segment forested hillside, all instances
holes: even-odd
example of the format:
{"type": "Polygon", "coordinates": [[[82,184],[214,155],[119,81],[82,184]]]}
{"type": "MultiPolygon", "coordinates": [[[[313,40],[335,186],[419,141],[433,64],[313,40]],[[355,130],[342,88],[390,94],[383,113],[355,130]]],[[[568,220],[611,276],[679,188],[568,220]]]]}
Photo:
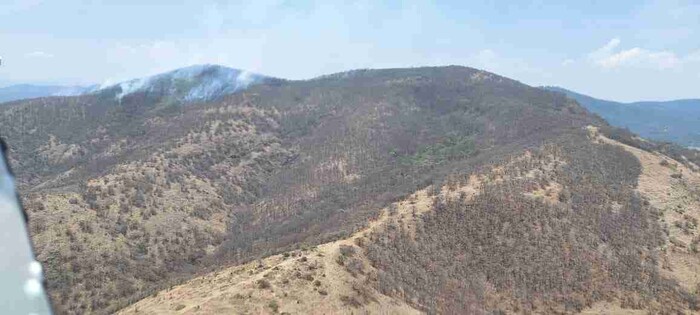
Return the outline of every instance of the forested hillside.
{"type": "MultiPolygon", "coordinates": [[[[663,152],[691,170],[700,160],[698,152],[645,141],[613,128],[560,93],[544,91],[491,73],[462,67],[349,71],[305,81],[268,81],[218,100],[202,103],[180,102],[141,90],[118,99],[106,94],[47,98],[10,103],[0,109],[0,133],[7,139],[29,217],[37,254],[46,267],[47,281],[57,312],[69,314],[108,313],[201,273],[346,238],[367,231],[352,251],[363,255],[362,263],[373,270],[362,285],[385,298],[422,312],[493,311],[521,312],[554,310],[573,313],[599,301],[617,298],[625,301],[653,297],[651,306],[665,311],[695,308],[695,292],[680,287],[660,272],[659,252],[667,242],[657,209],[634,191],[642,169],[636,157],[618,147],[591,143],[588,126],[599,126],[609,137],[646,150],[663,152]],[[362,230],[374,219],[382,218],[382,209],[428,187],[439,187],[431,195],[440,195],[445,188],[467,186],[472,175],[485,177],[472,199],[449,197],[434,202],[407,233],[402,227],[362,230]],[[518,160],[527,150],[532,158],[518,160]]],[[[345,293],[345,307],[368,302],[345,293]]]]}
{"type": "Polygon", "coordinates": [[[606,314],[697,313],[696,287],[700,271],[700,258],[697,254],[698,231],[697,220],[700,215],[700,169],[693,163],[682,163],[656,151],[648,151],[607,138],[613,130],[590,126],[581,132],[556,137],[541,146],[510,155],[503,161],[466,173],[457,170],[442,183],[435,183],[382,209],[379,217],[348,238],[297,250],[217,271],[154,294],[119,313],[285,313],[292,314],[421,313],[462,314],[561,313],[606,314]]]}

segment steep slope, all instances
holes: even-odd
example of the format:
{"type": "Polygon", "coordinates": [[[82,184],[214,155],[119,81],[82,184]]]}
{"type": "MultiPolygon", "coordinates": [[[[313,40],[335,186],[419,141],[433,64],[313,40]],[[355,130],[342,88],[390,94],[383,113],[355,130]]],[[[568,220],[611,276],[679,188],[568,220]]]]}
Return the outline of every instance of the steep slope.
{"type": "Polygon", "coordinates": [[[195,265],[224,239],[230,208],[224,203],[235,204],[254,198],[256,186],[267,174],[287,161],[293,154],[280,146],[280,140],[274,134],[277,127],[273,113],[241,104],[220,103],[215,107],[188,107],[155,105],[133,97],[123,99],[120,105],[113,100],[88,95],[79,97],[42,99],[10,104],[3,113],[2,134],[10,141],[12,161],[18,173],[38,257],[45,265],[49,287],[58,313],[80,313],[115,308],[131,296],[154,286],[190,273],[195,265]]]}
{"type": "Polygon", "coordinates": [[[655,102],[649,101],[626,103],[622,103],[598,99],[557,87],[544,87],[545,89],[563,93],[575,100],[592,112],[602,116],[612,125],[628,129],[646,138],[665,141],[671,141],[683,145],[693,147],[700,147],[700,100],[694,99],[655,102]]]}
{"type": "Polygon", "coordinates": [[[211,273],[155,294],[124,309],[119,313],[198,314],[238,313],[339,314],[368,313],[532,313],[637,314],[697,311],[695,291],[699,262],[695,249],[700,195],[700,168],[691,163],[682,163],[662,154],[646,151],[609,139],[592,126],[577,134],[564,137],[467,175],[457,169],[446,182],[423,189],[383,209],[377,219],[348,238],[278,255],[211,273]]]}
{"type": "Polygon", "coordinates": [[[86,87],[78,86],[52,86],[21,84],[23,85],[14,85],[0,88],[0,103],[8,102],[17,100],[42,97],[55,96],[67,96],[78,95],[92,90],[96,88],[96,86],[90,86],[86,87]]]}
{"type": "Polygon", "coordinates": [[[642,164],[642,172],[639,178],[637,189],[661,214],[661,221],[665,232],[668,236],[669,242],[665,246],[662,257],[663,263],[663,271],[672,277],[686,289],[691,292],[697,290],[697,286],[700,282],[700,259],[697,255],[700,238],[697,221],[700,217],[700,168],[694,163],[685,163],[677,161],[670,157],[656,152],[649,152],[608,138],[598,132],[595,128],[591,128],[592,139],[597,142],[614,144],[623,148],[637,157],[642,164]]]}
{"type": "MultiPolygon", "coordinates": [[[[12,102],[0,110],[0,134],[7,138],[27,208],[39,258],[46,266],[49,287],[59,313],[107,313],[202,272],[245,263],[287,251],[347,238],[381,216],[381,209],[432,184],[447,180],[465,183],[470,174],[561,137],[585,134],[585,125],[605,126],[604,122],[559,93],[543,91],[494,74],[463,67],[360,70],[303,81],[266,81],[215,101],[194,103],[164,101],[169,96],[142,90],[116,98],[118,92],[12,102]]],[[[409,300],[370,281],[367,287],[386,296],[385,301],[404,301],[418,310],[434,310],[417,296],[409,300]]],[[[390,272],[369,249],[361,250],[380,275],[390,272]]],[[[604,181],[599,190],[613,189],[615,185],[604,181]]],[[[639,242],[656,242],[644,237],[639,242]]]]}
{"type": "Polygon", "coordinates": [[[424,189],[413,194],[403,201],[397,202],[382,210],[380,216],[365,228],[344,239],[265,258],[254,262],[221,270],[211,274],[191,280],[145,299],[120,311],[121,315],[139,312],[164,314],[171,313],[270,313],[276,312],[294,314],[348,314],[356,312],[365,313],[413,314],[419,311],[407,305],[404,301],[381,294],[370,283],[376,281],[377,273],[368,260],[359,250],[358,244],[362,243],[370,233],[375,233],[396,223],[408,228],[413,225],[415,216],[429,210],[436,198],[454,198],[463,192],[470,197],[478,191],[479,180],[474,179],[467,185],[457,189],[437,191],[432,188],[424,189]],[[217,287],[212,289],[212,283],[217,287]]]}
{"type": "Polygon", "coordinates": [[[530,158],[518,160],[500,167],[500,172],[484,184],[480,194],[471,200],[447,200],[435,203],[432,210],[423,216],[414,234],[399,229],[374,235],[366,248],[374,266],[381,270],[378,285],[385,294],[402,297],[428,312],[449,313],[487,313],[495,311],[510,313],[575,313],[602,301],[617,300],[618,306],[627,309],[644,309],[650,312],[677,312],[696,308],[694,290],[681,290],[666,277],[659,260],[666,243],[658,217],[658,210],[642,200],[634,191],[640,171],[639,161],[630,154],[612,146],[587,144],[587,138],[582,134],[571,134],[562,138],[552,138],[551,144],[532,152],[530,158]]]}

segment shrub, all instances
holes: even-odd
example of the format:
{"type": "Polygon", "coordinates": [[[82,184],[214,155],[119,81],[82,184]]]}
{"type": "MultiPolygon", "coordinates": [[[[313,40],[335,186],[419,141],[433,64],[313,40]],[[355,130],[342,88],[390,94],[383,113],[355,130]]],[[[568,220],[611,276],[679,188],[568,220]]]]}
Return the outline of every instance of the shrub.
{"type": "Polygon", "coordinates": [[[356,308],[362,306],[362,302],[361,304],[355,297],[346,296],[341,294],[340,299],[341,301],[344,305],[354,307],[352,308],[356,308]]]}
{"type": "Polygon", "coordinates": [[[264,279],[262,279],[257,281],[257,285],[259,289],[266,289],[271,288],[271,286],[270,282],[264,279]]]}
{"type": "Polygon", "coordinates": [[[93,228],[91,223],[86,221],[79,221],[79,226],[80,230],[84,233],[92,234],[93,232],[93,228]]]}
{"type": "Polygon", "coordinates": [[[279,306],[276,300],[273,300],[268,303],[268,307],[275,313],[277,313],[279,309],[279,306]]]}
{"type": "Polygon", "coordinates": [[[210,218],[212,214],[212,210],[208,207],[200,205],[199,205],[194,208],[194,209],[192,213],[193,216],[200,219],[205,220],[211,219],[210,218]]]}
{"type": "Polygon", "coordinates": [[[359,259],[353,257],[347,260],[344,265],[347,271],[354,277],[355,277],[360,274],[364,274],[364,263],[359,259]]]}
{"type": "Polygon", "coordinates": [[[355,250],[354,246],[348,245],[340,245],[339,247],[339,251],[342,256],[344,256],[349,257],[354,255],[355,254],[355,250]]]}

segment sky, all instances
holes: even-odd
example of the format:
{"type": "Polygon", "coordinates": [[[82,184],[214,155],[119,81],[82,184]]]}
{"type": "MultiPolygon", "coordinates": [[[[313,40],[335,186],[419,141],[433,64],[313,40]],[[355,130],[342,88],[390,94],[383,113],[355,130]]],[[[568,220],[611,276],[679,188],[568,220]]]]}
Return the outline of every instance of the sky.
{"type": "Polygon", "coordinates": [[[700,97],[700,1],[669,0],[563,1],[532,0],[494,1],[320,1],[257,0],[253,1],[187,1],[1,0],[0,5],[0,55],[3,59],[0,69],[0,86],[23,83],[46,84],[109,84],[196,64],[218,64],[288,79],[306,79],[321,75],[354,69],[454,65],[474,67],[509,77],[530,85],[556,85],[596,97],[618,101],[663,100],[700,97]]]}

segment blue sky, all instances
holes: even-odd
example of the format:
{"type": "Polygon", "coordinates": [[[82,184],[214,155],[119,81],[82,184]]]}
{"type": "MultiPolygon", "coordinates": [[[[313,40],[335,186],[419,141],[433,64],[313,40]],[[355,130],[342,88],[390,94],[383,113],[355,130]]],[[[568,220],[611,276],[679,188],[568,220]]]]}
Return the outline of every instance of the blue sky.
{"type": "Polygon", "coordinates": [[[157,73],[192,64],[214,63],[290,79],[305,79],[324,74],[359,68],[378,68],[457,64],[488,70],[533,85],[557,85],[598,97],[621,101],[700,98],[700,2],[668,0],[628,1],[491,1],[480,3],[469,1],[285,1],[281,0],[235,1],[176,1],[2,0],[0,4],[0,53],[4,64],[0,69],[0,85],[19,83],[84,84],[92,83],[106,84],[157,73]]]}

